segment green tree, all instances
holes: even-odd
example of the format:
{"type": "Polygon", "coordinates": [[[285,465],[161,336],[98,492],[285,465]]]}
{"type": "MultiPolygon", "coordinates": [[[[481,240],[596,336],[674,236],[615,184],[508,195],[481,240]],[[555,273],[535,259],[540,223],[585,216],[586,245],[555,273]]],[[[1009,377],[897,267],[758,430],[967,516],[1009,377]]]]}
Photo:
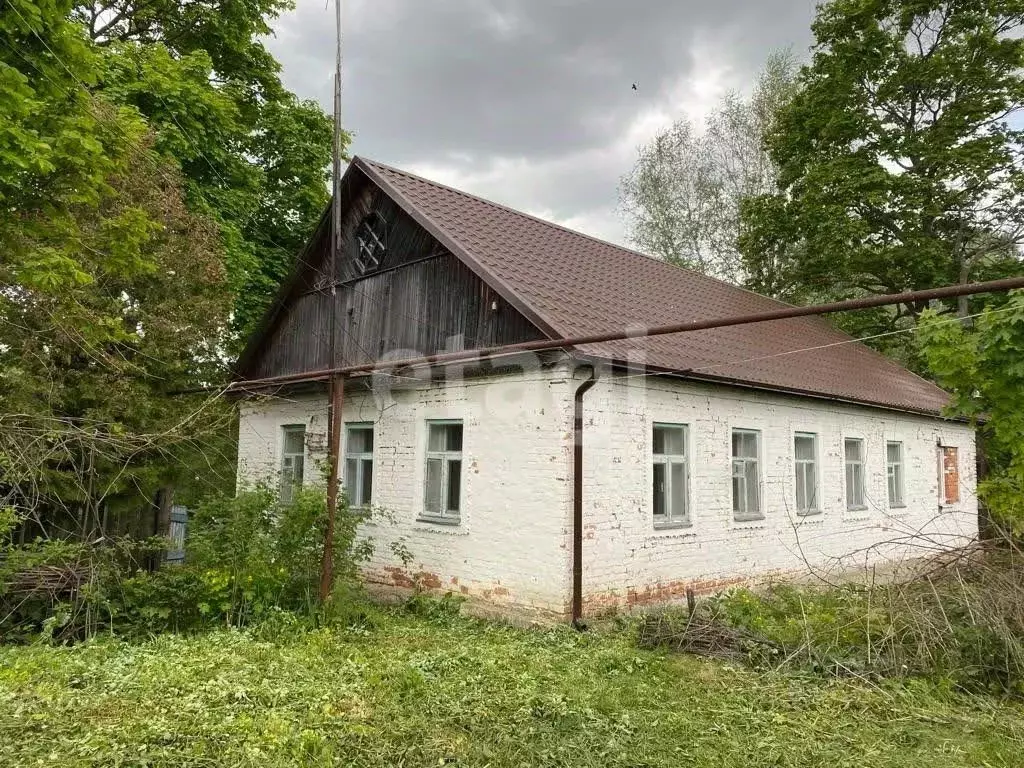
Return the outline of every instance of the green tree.
{"type": "MultiPolygon", "coordinates": [[[[1024,2],[1017,0],[836,0],[820,7],[813,28],[816,39],[812,61],[800,71],[797,94],[782,111],[768,139],[769,152],[779,169],[778,190],[745,202],[740,245],[752,288],[799,301],[823,297],[850,297],[867,293],[906,291],[1009,274],[1019,270],[1018,248],[1024,238],[1024,173],[1021,151],[1024,134],[1013,117],[1024,104],[1024,36],[1024,2]]],[[[926,307],[921,303],[909,303],[893,311],[866,315],[877,332],[908,326],[926,307]]]]}
{"type": "Polygon", "coordinates": [[[288,0],[105,0],[75,3],[74,17],[84,25],[89,36],[105,53],[105,65],[95,86],[114,102],[134,106],[157,132],[157,150],[178,163],[183,171],[190,208],[217,221],[231,288],[237,297],[233,314],[235,331],[243,338],[257,321],[318,220],[327,202],[332,129],[331,121],[314,101],[301,101],[280,84],[280,66],[260,40],[271,34],[270,21],[294,5],[288,0]]]}
{"type": "Polygon", "coordinates": [[[797,63],[789,52],[779,52],[770,56],[748,99],[733,91],[725,95],[700,132],[684,117],[642,147],[633,170],[620,181],[620,202],[629,227],[629,238],[638,248],[671,263],[740,283],[746,278],[738,246],[741,202],[747,198],[775,191],[777,170],[763,147],[779,108],[792,96],[797,63]]]}
{"type": "Polygon", "coordinates": [[[984,314],[970,327],[928,309],[921,317],[919,337],[922,351],[931,372],[941,384],[954,394],[951,414],[968,419],[978,427],[980,444],[985,452],[990,474],[978,486],[979,498],[985,502],[994,519],[1019,535],[1024,534],[1024,413],[1020,406],[1024,392],[1024,292],[1013,292],[1006,303],[989,305],[994,311],[984,314]]]}
{"type": "Polygon", "coordinates": [[[153,149],[154,138],[139,114],[88,91],[105,64],[77,25],[67,21],[68,7],[46,0],[15,0],[0,17],[0,301],[0,496],[52,523],[63,512],[87,533],[119,505],[137,505],[160,483],[189,469],[194,458],[208,463],[225,442],[227,412],[216,403],[168,394],[223,379],[223,347],[230,305],[216,223],[186,208],[180,173],[153,149]]]}

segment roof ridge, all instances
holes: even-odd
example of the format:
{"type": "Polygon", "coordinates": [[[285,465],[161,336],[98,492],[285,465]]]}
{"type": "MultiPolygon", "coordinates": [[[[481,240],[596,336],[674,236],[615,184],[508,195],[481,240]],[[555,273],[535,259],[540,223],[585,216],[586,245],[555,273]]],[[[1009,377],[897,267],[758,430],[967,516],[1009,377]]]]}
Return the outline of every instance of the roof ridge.
{"type": "Polygon", "coordinates": [[[629,255],[645,259],[663,267],[680,270],[696,278],[715,282],[754,295],[761,299],[771,301],[783,306],[791,307],[795,305],[764,295],[745,287],[714,276],[708,275],[691,268],[675,264],[631,248],[618,244],[523,211],[481,196],[363,156],[357,156],[362,162],[454,193],[564,232],[612,248],[629,255]]]}

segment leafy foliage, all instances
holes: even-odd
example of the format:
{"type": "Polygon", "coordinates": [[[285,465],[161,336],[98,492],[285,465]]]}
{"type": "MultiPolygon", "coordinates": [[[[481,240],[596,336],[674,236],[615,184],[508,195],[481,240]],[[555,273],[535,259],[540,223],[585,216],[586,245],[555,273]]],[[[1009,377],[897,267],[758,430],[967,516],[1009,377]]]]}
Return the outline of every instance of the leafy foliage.
{"type": "Polygon", "coordinates": [[[635,168],[621,181],[620,196],[630,229],[630,238],[637,247],[668,262],[739,283],[746,277],[738,247],[740,205],[745,198],[769,193],[775,190],[777,169],[764,150],[764,141],[781,106],[792,96],[796,62],[787,51],[769,57],[749,100],[732,91],[724,97],[700,132],[684,117],[656,136],[649,144],[640,148],[635,168]]]}
{"type": "Polygon", "coordinates": [[[375,627],[288,632],[269,642],[260,631],[221,631],[198,636],[164,636],[136,645],[98,640],[68,648],[43,646],[0,647],[0,764],[30,765],[57,754],[65,764],[289,766],[435,766],[439,765],[658,766],[836,766],[840,768],[915,766],[930,762],[950,766],[1015,765],[1024,741],[1020,706],[996,700],[963,696],[926,683],[912,686],[869,685],[855,679],[829,681],[750,670],[635,649],[629,634],[581,634],[566,628],[530,631],[460,619],[426,620],[397,611],[382,614],[375,627]]]}
{"type": "Polygon", "coordinates": [[[160,539],[141,542],[122,539],[99,546],[89,543],[42,539],[23,545],[10,544],[0,549],[0,638],[30,640],[42,633],[63,643],[93,636],[102,630],[125,637],[147,636],[168,631],[194,631],[219,626],[241,626],[279,616],[283,610],[294,612],[295,621],[332,621],[361,615],[356,567],[370,554],[373,540],[355,535],[362,516],[348,513],[347,504],[340,504],[335,529],[335,600],[322,607],[316,599],[326,518],[326,496],[323,489],[304,489],[286,506],[279,505],[274,493],[261,489],[241,493],[236,497],[215,497],[200,505],[190,523],[187,564],[150,571],[147,567],[166,545],[160,539]]]}
{"type": "MultiPolygon", "coordinates": [[[[779,191],[752,199],[744,204],[741,248],[752,288],[795,300],[898,292],[1009,274],[1019,270],[1017,247],[1024,241],[1024,196],[1023,133],[1015,116],[1024,105],[1024,3],[1002,0],[963,2],[937,0],[837,0],[820,6],[813,28],[816,40],[812,62],[800,71],[797,94],[781,111],[767,144],[779,171],[779,191]]],[[[857,330],[891,330],[926,309],[922,304],[908,304],[896,312],[873,313],[857,330]]]]}
{"type": "Polygon", "coordinates": [[[971,326],[950,322],[931,311],[924,313],[921,322],[920,345],[931,372],[942,385],[954,394],[952,413],[971,420],[979,430],[979,444],[986,456],[988,475],[978,485],[978,494],[997,523],[1019,535],[1024,534],[1024,416],[1020,407],[1024,391],[1024,294],[1014,291],[1003,306],[995,305],[971,326]]]}
{"type": "Polygon", "coordinates": [[[235,0],[228,2],[101,0],[74,3],[74,16],[103,53],[103,64],[94,88],[114,102],[135,108],[157,134],[157,150],[182,168],[190,209],[208,216],[217,222],[229,284],[236,299],[232,315],[237,336],[243,339],[254,327],[326,206],[333,123],[315,102],[299,100],[280,83],[280,66],[261,41],[272,33],[270,22],[294,3],[281,0],[235,0]]]}
{"type": "Polygon", "coordinates": [[[87,535],[123,507],[135,507],[163,482],[193,476],[196,456],[210,470],[230,448],[227,408],[200,397],[170,398],[169,393],[215,382],[222,377],[223,347],[230,303],[215,223],[187,208],[180,175],[154,150],[155,138],[138,114],[88,92],[86,84],[96,81],[103,66],[94,48],[65,17],[67,6],[18,0],[0,22],[0,88],[13,120],[3,122],[7,149],[0,153],[0,246],[0,426],[0,497],[32,512],[38,526],[48,531],[58,522],[87,535]]]}

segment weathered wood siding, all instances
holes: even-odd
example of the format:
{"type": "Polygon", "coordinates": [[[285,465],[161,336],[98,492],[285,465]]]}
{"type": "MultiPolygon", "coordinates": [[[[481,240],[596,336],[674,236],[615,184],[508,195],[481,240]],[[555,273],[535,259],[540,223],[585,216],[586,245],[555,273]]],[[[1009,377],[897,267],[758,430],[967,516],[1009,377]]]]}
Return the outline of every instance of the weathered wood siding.
{"type": "MultiPolygon", "coordinates": [[[[543,338],[543,334],[414,221],[376,186],[364,180],[361,189],[351,190],[351,200],[342,218],[342,254],[333,279],[337,282],[334,304],[337,315],[334,365],[367,363],[388,356],[412,357],[457,348],[459,335],[468,349],[543,338]],[[354,259],[358,246],[355,233],[360,222],[373,209],[386,221],[386,252],[377,271],[360,277],[354,259]]],[[[243,374],[250,379],[322,369],[330,366],[331,300],[329,266],[329,226],[319,229],[305,257],[309,269],[277,316],[265,343],[243,374]]]]}

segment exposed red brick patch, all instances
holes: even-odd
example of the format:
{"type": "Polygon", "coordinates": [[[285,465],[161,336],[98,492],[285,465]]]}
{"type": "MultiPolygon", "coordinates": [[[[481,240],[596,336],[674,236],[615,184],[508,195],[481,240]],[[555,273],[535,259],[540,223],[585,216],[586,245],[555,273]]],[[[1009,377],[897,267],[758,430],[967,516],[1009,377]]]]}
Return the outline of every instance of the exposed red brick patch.
{"type": "Polygon", "coordinates": [[[439,575],[429,572],[421,571],[414,574],[414,579],[421,587],[431,589],[439,589],[442,585],[442,581],[439,575]]]}

